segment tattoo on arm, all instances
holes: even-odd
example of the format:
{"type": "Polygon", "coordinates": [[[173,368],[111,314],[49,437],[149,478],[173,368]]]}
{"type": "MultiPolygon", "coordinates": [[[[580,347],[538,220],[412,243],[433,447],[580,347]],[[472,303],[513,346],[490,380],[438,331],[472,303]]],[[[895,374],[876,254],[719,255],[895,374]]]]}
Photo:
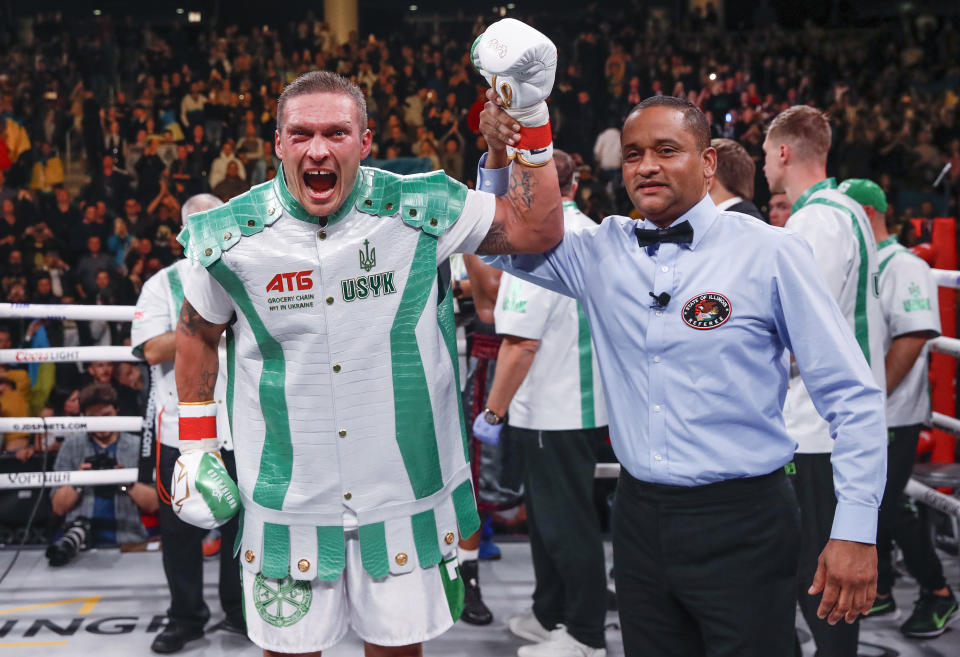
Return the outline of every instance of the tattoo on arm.
{"type": "Polygon", "coordinates": [[[509,191],[507,197],[517,208],[521,213],[529,211],[533,207],[534,199],[534,194],[533,189],[536,184],[536,179],[532,171],[525,167],[515,165],[514,169],[515,173],[511,178],[509,191]]]}
{"type": "Polygon", "coordinates": [[[188,301],[184,300],[180,310],[179,319],[179,327],[188,335],[196,335],[199,330],[212,326],[213,324],[204,319],[194,308],[188,301]]]}
{"type": "MultiPolygon", "coordinates": [[[[530,211],[535,201],[534,190],[536,183],[535,174],[526,167],[514,165],[514,174],[511,178],[509,190],[506,197],[508,201],[515,209],[518,214],[524,214],[530,211]]],[[[506,221],[495,221],[475,253],[482,255],[498,255],[512,252],[512,246],[506,230],[506,221]]]]}
{"type": "Polygon", "coordinates": [[[509,238],[506,231],[504,222],[495,220],[487,234],[477,249],[476,253],[480,255],[499,255],[511,252],[509,238]]]}
{"type": "Polygon", "coordinates": [[[212,399],[218,375],[218,371],[215,369],[211,370],[204,366],[201,371],[198,383],[198,394],[201,399],[212,399]]]}

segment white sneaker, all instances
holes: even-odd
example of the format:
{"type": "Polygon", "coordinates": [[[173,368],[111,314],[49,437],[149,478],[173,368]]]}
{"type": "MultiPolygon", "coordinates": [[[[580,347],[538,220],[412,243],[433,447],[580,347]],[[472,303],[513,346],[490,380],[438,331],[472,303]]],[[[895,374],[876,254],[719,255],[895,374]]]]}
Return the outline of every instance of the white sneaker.
{"type": "Polygon", "coordinates": [[[551,631],[542,625],[533,613],[521,616],[514,616],[508,620],[508,629],[517,636],[526,640],[536,642],[541,642],[549,640],[551,636],[551,631]]]}
{"type": "Polygon", "coordinates": [[[543,642],[521,647],[518,650],[518,657],[606,657],[606,648],[593,648],[579,642],[568,633],[562,624],[550,633],[549,639],[543,642]]]}

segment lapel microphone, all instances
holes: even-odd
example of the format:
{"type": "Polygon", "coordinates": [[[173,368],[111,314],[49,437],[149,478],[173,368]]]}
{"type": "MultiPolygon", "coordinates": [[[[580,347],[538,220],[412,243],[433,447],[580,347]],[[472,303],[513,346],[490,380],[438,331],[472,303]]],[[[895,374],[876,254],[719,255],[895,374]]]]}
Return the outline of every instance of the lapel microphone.
{"type": "Polygon", "coordinates": [[[671,295],[665,292],[663,292],[658,295],[654,294],[653,292],[649,292],[649,295],[654,299],[655,307],[660,308],[665,308],[668,304],[671,298],[671,295]]]}

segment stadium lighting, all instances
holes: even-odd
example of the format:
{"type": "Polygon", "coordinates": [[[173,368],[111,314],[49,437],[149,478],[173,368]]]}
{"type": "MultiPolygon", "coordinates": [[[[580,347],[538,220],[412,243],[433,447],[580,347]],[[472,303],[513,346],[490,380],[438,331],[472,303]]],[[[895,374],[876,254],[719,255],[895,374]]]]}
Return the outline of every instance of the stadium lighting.
{"type": "Polygon", "coordinates": [[[418,10],[418,6],[414,4],[413,4],[409,6],[409,11],[411,12],[415,12],[418,10]]]}
{"type": "Polygon", "coordinates": [[[178,8],[177,7],[176,12],[179,15],[183,15],[185,12],[186,11],[182,8],[178,8]]]}
{"type": "Polygon", "coordinates": [[[202,19],[202,14],[198,11],[192,11],[188,13],[188,23],[200,23],[202,19]]]}
{"type": "Polygon", "coordinates": [[[708,77],[709,77],[709,80],[714,81],[717,79],[717,74],[715,73],[710,73],[708,77]]]}
{"type": "Polygon", "coordinates": [[[509,10],[514,10],[516,7],[515,3],[508,3],[505,7],[509,10]]]}
{"type": "Polygon", "coordinates": [[[102,15],[102,11],[99,9],[94,9],[93,11],[93,15],[96,16],[100,16],[102,15]]]}

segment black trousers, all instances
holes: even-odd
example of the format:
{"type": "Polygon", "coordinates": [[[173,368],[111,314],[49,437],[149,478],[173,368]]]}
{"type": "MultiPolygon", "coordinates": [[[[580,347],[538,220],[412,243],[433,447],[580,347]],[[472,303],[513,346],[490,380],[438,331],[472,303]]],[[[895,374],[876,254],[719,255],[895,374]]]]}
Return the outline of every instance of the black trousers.
{"type": "Polygon", "coordinates": [[[574,431],[537,431],[511,427],[510,432],[521,445],[525,460],[526,505],[536,585],[533,597],[533,612],[543,626],[551,628],[562,622],[570,634],[581,643],[596,648],[605,647],[604,630],[606,607],[606,571],[600,524],[593,498],[594,476],[598,450],[608,432],[606,428],[574,431]]]}
{"type": "Polygon", "coordinates": [[[795,585],[800,530],[797,502],[782,470],[760,477],[725,481],[696,487],[669,486],[640,482],[622,469],[616,496],[614,538],[615,581],[626,657],[790,657],[794,651],[795,585]]]}
{"type": "Polygon", "coordinates": [[[941,563],[937,556],[928,530],[903,492],[912,472],[921,424],[889,428],[887,481],[879,513],[877,545],[878,551],[878,592],[885,595],[891,592],[894,582],[891,554],[893,540],[902,549],[906,569],[917,581],[921,588],[930,591],[946,586],[941,563]]]}
{"type": "MultiPolygon", "coordinates": [[[[203,564],[202,541],[209,531],[181,521],[169,505],[161,503],[158,514],[162,543],[163,566],[171,596],[171,604],[167,612],[170,622],[193,629],[202,629],[210,617],[210,610],[204,601],[203,590],[203,564]]],[[[219,557],[219,594],[221,605],[227,618],[243,627],[241,583],[238,559],[233,556],[233,548],[238,529],[238,517],[234,518],[220,528],[222,542],[219,557]]],[[[165,487],[169,488],[179,450],[161,444],[159,475],[165,487]]],[[[231,477],[237,477],[234,455],[231,450],[221,450],[223,461],[231,477]]]]}
{"type": "Polygon", "coordinates": [[[817,612],[822,595],[811,596],[807,593],[817,568],[819,555],[830,538],[836,504],[832,466],[829,453],[819,454],[805,454],[799,453],[794,456],[795,473],[791,478],[800,505],[802,530],[800,561],[796,586],[797,598],[803,615],[812,633],[816,646],[816,657],[856,657],[859,632],[859,619],[850,625],[843,620],[831,626],[826,620],[818,618],[817,612]]]}

